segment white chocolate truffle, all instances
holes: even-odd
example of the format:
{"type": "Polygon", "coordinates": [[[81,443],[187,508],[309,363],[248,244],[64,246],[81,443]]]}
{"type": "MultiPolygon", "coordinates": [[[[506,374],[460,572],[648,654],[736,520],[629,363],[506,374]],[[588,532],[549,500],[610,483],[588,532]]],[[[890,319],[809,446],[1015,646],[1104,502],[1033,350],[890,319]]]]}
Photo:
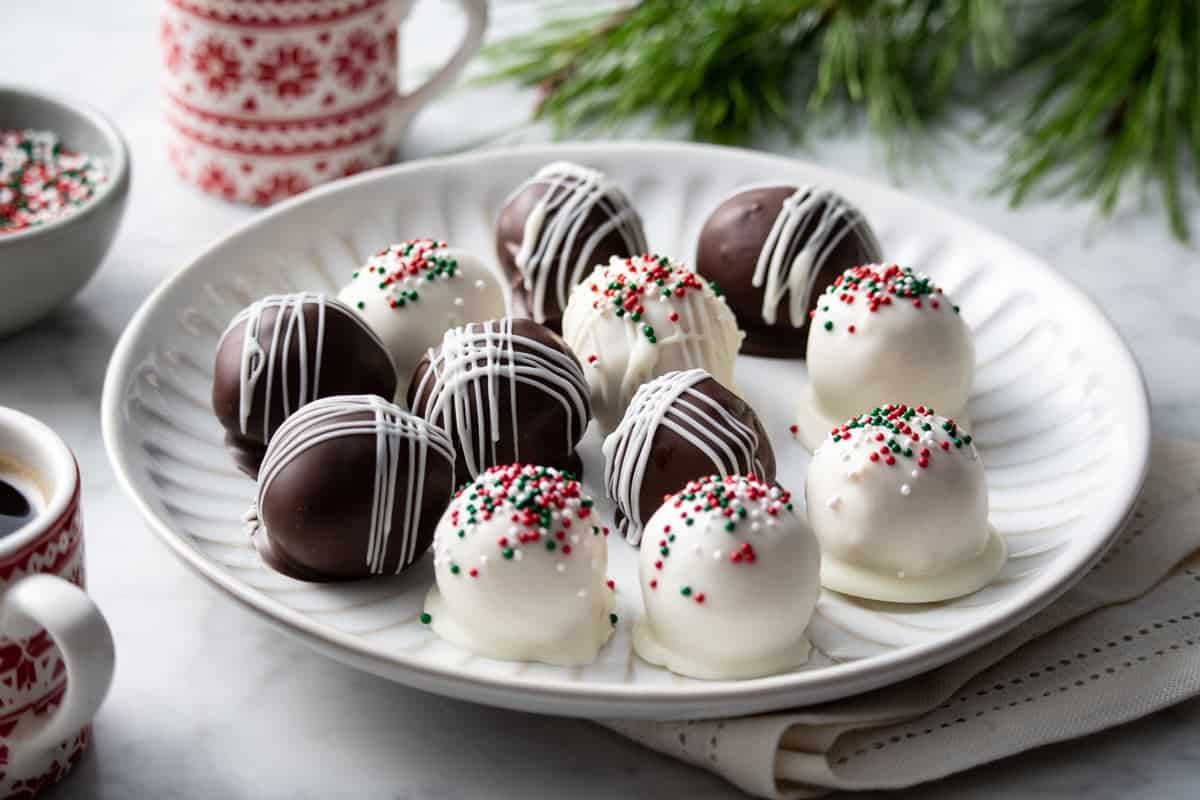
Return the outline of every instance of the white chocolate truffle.
{"type": "Polygon", "coordinates": [[[965,411],[973,379],[974,350],[970,331],[960,317],[957,306],[928,277],[906,266],[858,266],[843,273],[821,296],[814,311],[807,349],[809,385],[799,403],[798,434],[809,450],[818,446],[832,428],[863,411],[887,402],[927,405],[967,426],[965,411]]]}
{"type": "Polygon", "coordinates": [[[595,520],[591,500],[583,495],[578,481],[553,468],[522,465],[492,467],[458,492],[436,529],[433,546],[436,584],[428,593],[425,605],[426,619],[439,636],[478,655],[507,660],[536,661],[564,667],[590,664],[611,636],[616,621],[612,591],[606,584],[607,538],[595,520]]]}
{"type": "Polygon", "coordinates": [[[474,255],[436,240],[418,239],[392,245],[375,253],[354,275],[352,281],[341,290],[338,299],[355,310],[381,339],[392,358],[398,371],[398,402],[402,403],[412,372],[426,351],[440,343],[445,331],[472,322],[504,317],[507,313],[506,293],[495,273],[474,255]]]}
{"type": "Polygon", "coordinates": [[[971,593],[988,584],[1003,567],[1007,556],[1004,540],[988,525],[988,500],[984,469],[970,436],[953,421],[920,407],[890,405],[877,408],[838,427],[814,453],[806,483],[808,516],[822,549],[822,584],[829,589],[874,600],[911,603],[939,601],[971,593]]]}
{"type": "Polygon", "coordinates": [[[733,386],[734,361],[744,336],[718,288],[681,264],[655,254],[629,258],[613,257],[607,265],[601,265],[573,291],[563,317],[563,337],[585,364],[596,417],[605,430],[614,430],[638,387],[667,372],[702,368],[724,385],[733,386]]]}
{"type": "Polygon", "coordinates": [[[684,675],[705,679],[749,678],[786,671],[806,662],[811,648],[804,635],[818,599],[820,559],[817,541],[805,518],[793,509],[790,492],[748,476],[712,477],[690,482],[682,491],[667,499],[649,521],[640,553],[640,581],[646,614],[635,624],[634,643],[636,652],[645,660],[684,675]]]}

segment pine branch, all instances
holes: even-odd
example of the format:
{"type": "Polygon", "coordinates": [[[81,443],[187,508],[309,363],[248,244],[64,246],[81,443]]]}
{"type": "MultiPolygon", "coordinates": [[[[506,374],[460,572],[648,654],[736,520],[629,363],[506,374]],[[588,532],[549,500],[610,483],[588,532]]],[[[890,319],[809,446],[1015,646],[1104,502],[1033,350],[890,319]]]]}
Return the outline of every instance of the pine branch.
{"type": "Polygon", "coordinates": [[[1192,0],[1136,0],[1099,4],[1086,0],[1063,0],[1045,5],[1023,38],[1021,65],[1009,77],[1031,81],[1036,88],[1024,110],[1009,121],[1016,134],[1008,148],[1008,159],[996,185],[1015,207],[1034,194],[1061,195],[1095,201],[1103,214],[1111,214],[1129,182],[1159,185],[1172,233],[1184,241],[1190,236],[1180,188],[1181,173],[1188,172],[1188,150],[1193,166],[1200,163],[1200,7],[1192,0]]]}
{"type": "Polygon", "coordinates": [[[495,67],[488,80],[513,80],[540,89],[537,117],[551,120],[559,131],[592,127],[612,128],[633,117],[645,116],[661,127],[686,126],[694,139],[727,143],[749,143],[782,131],[797,139],[815,130],[836,130],[862,118],[893,160],[927,154],[927,146],[959,107],[997,108],[1000,96],[1014,109],[993,113],[993,128],[1006,131],[1007,162],[995,184],[1017,206],[1034,195],[1066,195],[1096,202],[1102,213],[1111,214],[1130,181],[1160,187],[1172,232],[1183,240],[1189,235],[1181,186],[1200,162],[1200,3],[1196,0],[690,0],[642,0],[618,11],[555,20],[532,33],[500,41],[484,51],[495,67]],[[1020,37],[1010,28],[1020,22],[1020,37]]]}
{"type": "Polygon", "coordinates": [[[611,127],[634,115],[647,114],[660,126],[687,125],[695,139],[738,144],[779,131],[798,137],[818,126],[844,120],[861,110],[871,128],[897,153],[907,143],[916,142],[950,105],[956,75],[967,57],[986,65],[1002,61],[1009,40],[1001,0],[706,0],[685,4],[672,0],[644,0],[616,13],[562,19],[536,32],[495,43],[485,53],[496,67],[489,80],[513,79],[543,91],[537,114],[554,121],[560,130],[592,125],[611,127]]]}

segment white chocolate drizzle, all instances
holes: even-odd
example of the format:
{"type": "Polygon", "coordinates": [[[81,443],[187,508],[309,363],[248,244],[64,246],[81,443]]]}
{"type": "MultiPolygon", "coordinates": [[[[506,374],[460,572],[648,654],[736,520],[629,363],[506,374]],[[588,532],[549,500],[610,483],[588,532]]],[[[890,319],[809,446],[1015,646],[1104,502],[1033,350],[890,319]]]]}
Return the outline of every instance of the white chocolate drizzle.
{"type": "Polygon", "coordinates": [[[515,333],[511,317],[451,329],[445,333],[440,349],[429,350],[429,368],[424,372],[414,394],[414,412],[450,432],[464,460],[469,477],[474,478],[490,466],[499,464],[498,446],[503,431],[509,431],[513,447],[512,462],[522,462],[518,434],[522,411],[518,406],[518,386],[532,386],[558,404],[567,416],[563,454],[571,454],[591,418],[590,395],[581,367],[571,355],[535,339],[515,333]],[[509,408],[501,408],[500,391],[507,382],[509,408]]]}
{"type": "Polygon", "coordinates": [[[826,261],[846,236],[852,234],[859,238],[869,262],[881,258],[880,245],[862,213],[839,194],[831,190],[806,185],[800,187],[785,200],[760,251],[752,279],[752,286],[763,289],[762,321],[770,326],[776,323],[779,308],[786,294],[792,327],[800,328],[807,324],[809,305],[814,292],[822,289],[814,285],[826,261]],[[806,238],[798,235],[812,227],[806,238]]]}
{"type": "MultiPolygon", "coordinates": [[[[604,442],[606,492],[624,514],[619,526],[629,542],[635,546],[640,543],[642,531],[641,488],[649,466],[653,442],[660,427],[664,427],[682,438],[706,456],[713,465],[713,471],[722,476],[750,474],[766,479],[766,469],[757,455],[759,444],[758,434],[717,401],[694,387],[711,376],[701,368],[667,373],[642,386],[637,392],[619,426],[604,442]]],[[[682,476],[686,481],[698,476],[682,476]]]]}
{"type": "Polygon", "coordinates": [[[221,342],[240,324],[244,322],[239,378],[239,430],[242,435],[249,435],[249,422],[255,410],[255,394],[259,381],[265,379],[261,440],[265,443],[270,439],[272,427],[272,396],[276,390],[280,393],[284,418],[320,396],[321,368],[324,356],[327,314],[332,310],[349,318],[384,350],[384,346],[375,333],[347,307],[318,292],[266,296],[236,314],[222,336],[221,342]],[[276,310],[270,342],[265,343],[260,340],[265,313],[272,309],[276,310]],[[305,309],[309,304],[318,307],[315,330],[311,329],[305,309]],[[296,355],[294,361],[297,372],[295,397],[288,391],[293,383],[290,373],[293,348],[296,355]]]}
{"type": "Polygon", "coordinates": [[[522,276],[523,286],[531,298],[530,309],[533,319],[541,324],[546,321],[546,296],[551,276],[556,276],[554,289],[559,308],[565,308],[570,292],[594,266],[593,254],[601,241],[615,231],[622,237],[626,256],[638,255],[649,250],[640,218],[624,193],[601,172],[568,162],[555,162],[544,167],[517,189],[509,199],[536,184],[547,184],[548,188],[526,218],[521,244],[514,260],[522,276]],[[576,245],[590,216],[596,208],[606,217],[577,249],[576,245]],[[572,264],[571,253],[578,251],[572,264]]]}
{"type": "MultiPolygon", "coordinates": [[[[374,437],[376,454],[370,520],[364,557],[368,572],[383,575],[394,535],[400,536],[395,573],[412,563],[419,554],[416,549],[420,531],[425,479],[431,452],[447,461],[453,475],[454,455],[450,439],[443,430],[375,395],[332,396],[312,402],[288,418],[276,433],[262,465],[258,487],[257,508],[261,510],[265,499],[278,475],[305,452],[327,441],[355,436],[374,437]],[[395,519],[397,492],[403,492],[402,519],[395,519]],[[400,468],[402,453],[407,471],[402,476],[400,468]]],[[[262,523],[258,512],[259,520],[251,519],[252,531],[262,523]]]]}

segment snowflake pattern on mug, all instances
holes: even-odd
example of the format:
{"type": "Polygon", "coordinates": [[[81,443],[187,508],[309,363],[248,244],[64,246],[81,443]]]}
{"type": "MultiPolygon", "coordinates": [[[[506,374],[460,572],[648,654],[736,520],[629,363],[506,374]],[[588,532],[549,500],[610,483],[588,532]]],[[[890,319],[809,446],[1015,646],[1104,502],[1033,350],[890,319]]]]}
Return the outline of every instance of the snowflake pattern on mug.
{"type": "MultiPolygon", "coordinates": [[[[5,740],[25,720],[51,715],[61,705],[66,689],[66,667],[60,652],[46,632],[40,629],[27,639],[0,641],[0,686],[7,687],[0,699],[0,798],[31,798],[64,776],[82,754],[90,738],[90,725],[27,764],[32,773],[10,774],[8,745],[5,740]]],[[[0,582],[7,586],[29,574],[46,573],[58,575],[82,587],[84,583],[82,519],[78,489],[62,515],[31,543],[0,559],[0,582]]]]}
{"type": "Polygon", "coordinates": [[[222,199],[265,205],[282,200],[319,183],[379,166],[388,159],[396,100],[397,37],[401,9],[385,0],[327,0],[321,3],[280,3],[275,0],[166,0],[158,32],[165,94],[169,159],[180,176],[206,192],[222,199]]]}
{"type": "Polygon", "coordinates": [[[214,36],[202,41],[197,48],[192,51],[191,60],[192,68],[200,79],[205,89],[216,94],[224,94],[234,91],[240,85],[242,63],[230,45],[214,36]]]}
{"type": "Polygon", "coordinates": [[[363,88],[368,79],[370,67],[381,58],[379,39],[367,29],[360,29],[351,32],[334,55],[334,62],[335,73],[340,84],[350,89],[357,90],[363,88]]]}
{"type": "Polygon", "coordinates": [[[300,98],[311,94],[319,76],[320,62],[313,51],[301,45],[293,44],[278,47],[266,57],[257,62],[256,80],[266,93],[273,94],[280,100],[300,98]]]}

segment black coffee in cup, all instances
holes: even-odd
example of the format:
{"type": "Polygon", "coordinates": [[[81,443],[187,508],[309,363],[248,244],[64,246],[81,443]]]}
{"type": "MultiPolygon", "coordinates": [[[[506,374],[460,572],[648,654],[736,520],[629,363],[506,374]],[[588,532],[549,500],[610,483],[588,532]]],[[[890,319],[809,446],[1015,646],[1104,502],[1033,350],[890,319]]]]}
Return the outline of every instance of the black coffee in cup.
{"type": "Polygon", "coordinates": [[[37,486],[17,470],[8,468],[9,465],[0,460],[0,538],[6,537],[21,528],[36,517],[42,511],[43,499],[37,486]]]}

